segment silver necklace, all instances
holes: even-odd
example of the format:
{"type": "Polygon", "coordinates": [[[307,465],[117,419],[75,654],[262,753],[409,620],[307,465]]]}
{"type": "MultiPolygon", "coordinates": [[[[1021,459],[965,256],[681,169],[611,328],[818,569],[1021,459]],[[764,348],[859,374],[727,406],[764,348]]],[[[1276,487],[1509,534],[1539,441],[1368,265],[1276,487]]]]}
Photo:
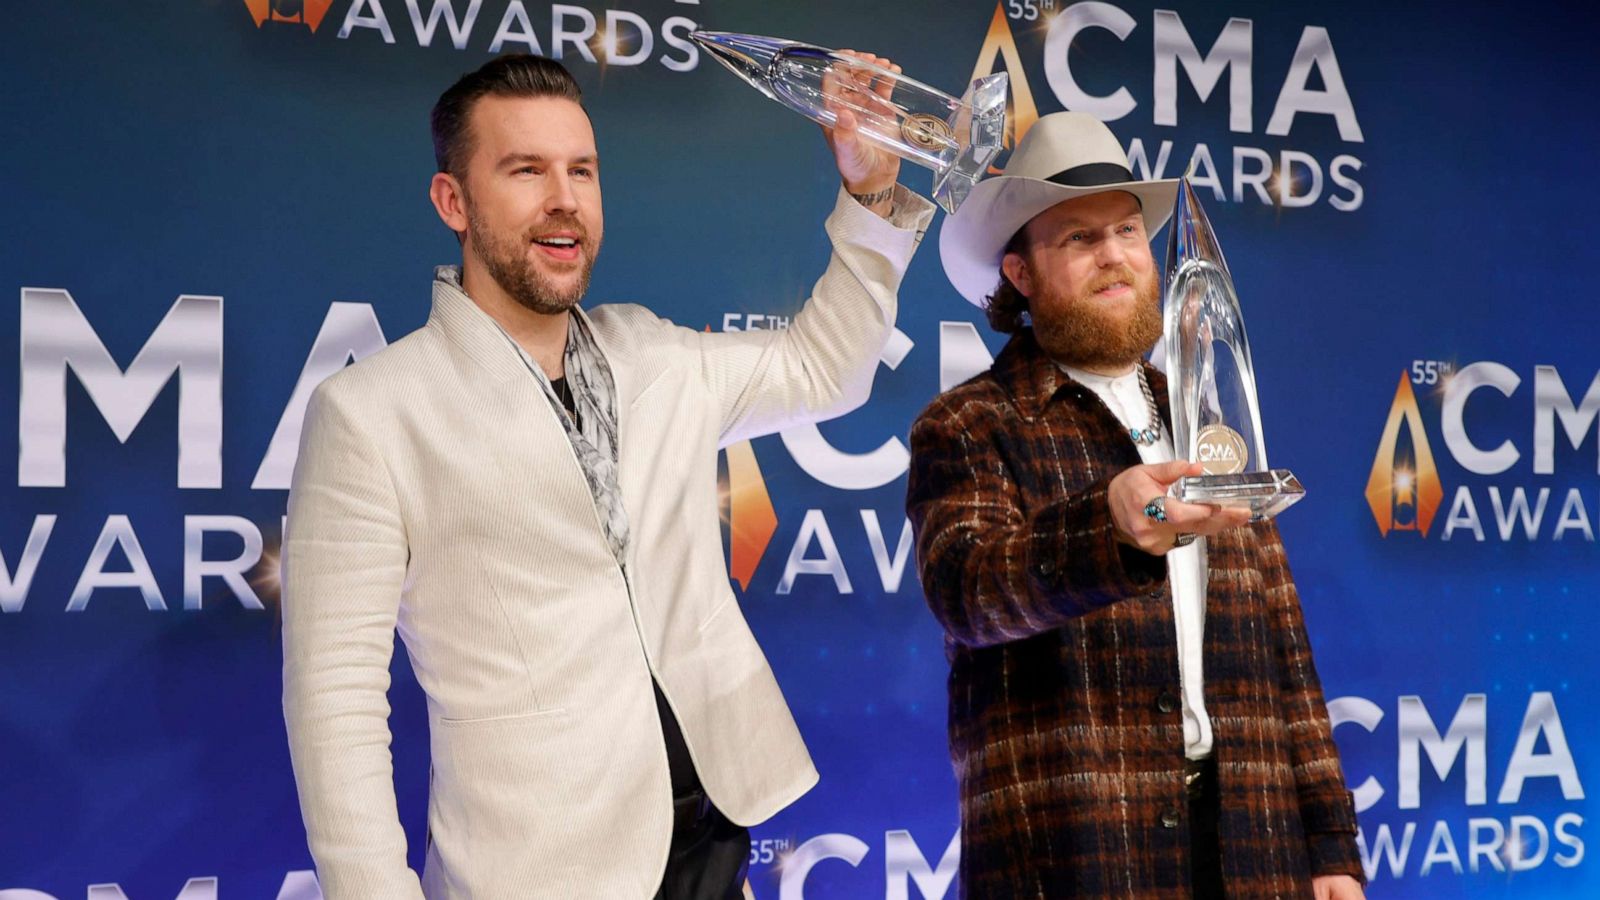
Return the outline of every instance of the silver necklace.
{"type": "Polygon", "coordinates": [[[1148,410],[1148,427],[1143,429],[1129,428],[1130,437],[1137,445],[1146,446],[1155,445],[1161,438],[1161,423],[1159,409],[1154,398],[1142,365],[1136,365],[1137,379],[1148,410]]]}

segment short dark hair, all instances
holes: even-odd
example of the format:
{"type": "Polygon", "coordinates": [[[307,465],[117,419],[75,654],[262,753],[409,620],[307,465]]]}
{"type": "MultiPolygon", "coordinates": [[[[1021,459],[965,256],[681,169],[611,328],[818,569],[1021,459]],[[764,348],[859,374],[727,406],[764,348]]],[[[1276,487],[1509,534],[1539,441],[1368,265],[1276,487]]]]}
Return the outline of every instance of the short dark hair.
{"type": "MultiPolygon", "coordinates": [[[[1000,280],[993,294],[988,297],[984,307],[990,326],[996,331],[1009,334],[1017,332],[1023,325],[1024,315],[1029,311],[1029,299],[1019,291],[1009,278],[1002,273],[1000,280]]],[[[1002,252],[1002,261],[1007,254],[1022,253],[1026,250],[1025,227],[1016,232],[1008,242],[1002,252]]]]}
{"type": "Polygon", "coordinates": [[[431,131],[438,170],[460,178],[473,148],[469,125],[470,112],[477,101],[485,96],[508,97],[555,97],[567,99],[582,105],[581,90],[571,74],[561,63],[544,57],[518,53],[498,56],[475,71],[464,75],[440,96],[431,113],[431,131]]]}

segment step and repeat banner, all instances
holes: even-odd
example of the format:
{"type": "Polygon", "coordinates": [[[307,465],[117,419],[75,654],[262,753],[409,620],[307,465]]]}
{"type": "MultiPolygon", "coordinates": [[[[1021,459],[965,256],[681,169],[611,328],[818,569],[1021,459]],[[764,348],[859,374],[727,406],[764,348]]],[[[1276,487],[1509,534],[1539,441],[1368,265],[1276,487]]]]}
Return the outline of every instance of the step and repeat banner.
{"type": "MultiPolygon", "coordinates": [[[[184,2],[26,3],[8,11],[0,63],[5,236],[0,248],[0,346],[15,349],[0,374],[0,527],[0,899],[303,900],[320,896],[301,827],[281,716],[278,551],[304,403],[318,380],[423,324],[432,266],[458,259],[456,242],[430,208],[428,109],[451,80],[501,51],[559,56],[582,82],[604,159],[608,233],[589,302],[633,300],[696,330],[785,328],[828,254],[821,227],[838,183],[816,128],[738,82],[686,40],[696,27],[776,35],[887,54],[921,80],[956,92],[975,75],[1009,72],[1011,137],[1057,109],[1088,110],[1110,123],[1145,178],[1189,172],[1223,240],[1249,322],[1272,461],[1299,474],[1310,495],[1281,519],[1360,822],[1371,897],[1600,897],[1592,801],[1600,774],[1600,718],[1592,671],[1600,630],[1600,371],[1592,183],[1596,20],[1584,3],[1487,4],[1022,1],[757,3],[728,0],[188,0],[184,2]]],[[[945,281],[936,252],[940,216],[911,267],[871,401],[847,417],[728,448],[729,573],[818,762],[821,785],[753,833],[751,889],[760,900],[954,898],[958,823],[946,738],[942,635],[923,605],[903,505],[910,421],[938,391],[982,369],[1002,342],[945,281]]],[[[420,865],[428,773],[424,702],[400,652],[392,692],[396,787],[414,864],[420,865]]],[[[926,194],[929,173],[906,165],[902,180],[926,194]]]]}

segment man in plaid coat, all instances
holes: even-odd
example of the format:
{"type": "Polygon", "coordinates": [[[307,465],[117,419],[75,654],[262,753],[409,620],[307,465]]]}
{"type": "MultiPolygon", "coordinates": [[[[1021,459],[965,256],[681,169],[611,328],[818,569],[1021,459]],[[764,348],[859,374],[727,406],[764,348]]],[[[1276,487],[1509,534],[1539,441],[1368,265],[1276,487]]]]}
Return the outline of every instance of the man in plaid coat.
{"type": "Polygon", "coordinates": [[[1343,779],[1296,592],[1275,526],[1238,510],[1160,500],[1174,480],[1202,470],[1172,456],[1164,378],[1141,360],[1161,334],[1158,279],[1148,243],[1173,205],[1175,182],[1134,181],[1116,137],[1092,115],[1061,113],[1039,119],[1013,154],[1006,175],[981,182],[941,233],[946,273],[968,299],[986,306],[992,326],[1014,335],[988,371],[938,397],[914,424],[908,502],[925,596],[948,636],[951,754],[960,785],[962,834],[960,886],[967,900],[1018,898],[1363,898],[1354,808],[1343,779]]]}

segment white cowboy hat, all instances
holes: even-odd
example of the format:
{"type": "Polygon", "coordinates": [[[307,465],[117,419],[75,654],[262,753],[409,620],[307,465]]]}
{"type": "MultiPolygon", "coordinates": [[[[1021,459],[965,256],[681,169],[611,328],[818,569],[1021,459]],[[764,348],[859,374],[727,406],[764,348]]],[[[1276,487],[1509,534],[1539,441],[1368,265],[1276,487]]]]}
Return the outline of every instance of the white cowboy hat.
{"type": "Polygon", "coordinates": [[[1154,236],[1171,215],[1179,179],[1135,181],[1122,146],[1107,126],[1093,116],[1082,112],[1059,112],[1040,117],[1017,145],[1003,174],[979,181],[955,214],[946,219],[940,237],[940,254],[948,279],[966,299],[982,308],[999,283],[1001,261],[1008,242],[1032,218],[1063,201],[1095,193],[1118,190],[1133,194],[1141,203],[1147,236],[1154,236]]]}

